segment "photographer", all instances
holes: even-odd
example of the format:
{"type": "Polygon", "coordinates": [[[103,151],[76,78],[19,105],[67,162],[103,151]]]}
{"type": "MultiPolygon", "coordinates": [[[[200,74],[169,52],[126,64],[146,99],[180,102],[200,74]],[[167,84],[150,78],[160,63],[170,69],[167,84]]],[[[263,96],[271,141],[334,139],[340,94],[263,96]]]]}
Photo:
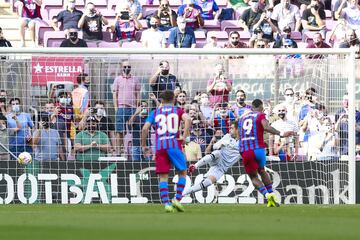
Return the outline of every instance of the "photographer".
{"type": "Polygon", "coordinates": [[[209,99],[210,101],[210,105],[213,106],[217,103],[228,102],[229,98],[229,94],[231,91],[233,82],[225,76],[225,71],[224,66],[220,63],[219,63],[215,65],[215,74],[214,78],[209,80],[207,86],[207,91],[210,95],[211,94],[209,99]]]}
{"type": "Polygon", "coordinates": [[[61,146],[61,141],[59,133],[57,130],[50,128],[50,124],[49,119],[44,117],[39,124],[39,129],[35,130],[33,137],[33,143],[35,154],[35,160],[40,161],[55,161],[59,159],[59,152],[62,154],[61,159],[64,160],[65,158],[63,152],[59,149],[61,146]]]}
{"type": "Polygon", "coordinates": [[[116,38],[119,42],[121,48],[123,42],[128,42],[135,41],[135,33],[142,28],[141,24],[131,11],[128,5],[124,5],[123,7],[119,7],[119,12],[117,12],[114,28],[113,30],[114,30],[116,38]]]}
{"type": "Polygon", "coordinates": [[[100,11],[96,9],[94,4],[90,2],[88,2],[86,6],[86,10],[84,14],[83,14],[78,23],[79,30],[80,29],[82,29],[83,33],[83,39],[87,41],[95,41],[99,42],[99,41],[103,40],[102,27],[103,25],[107,25],[108,24],[108,20],[104,17],[102,15],[100,11]]]}
{"type": "Polygon", "coordinates": [[[170,5],[169,4],[169,0],[161,0],[160,3],[159,8],[155,11],[154,15],[157,15],[160,19],[160,23],[159,30],[162,31],[167,31],[171,29],[172,28],[177,26],[176,19],[177,19],[177,15],[175,11],[171,9],[170,5]]]}
{"type": "Polygon", "coordinates": [[[302,35],[303,33],[303,40],[307,40],[304,37],[304,33],[308,31],[320,31],[321,35],[325,38],[326,31],[326,27],[325,23],[326,15],[324,10],[321,4],[320,5],[320,0],[312,0],[308,8],[303,11],[301,22],[302,24],[303,30],[302,35]]]}

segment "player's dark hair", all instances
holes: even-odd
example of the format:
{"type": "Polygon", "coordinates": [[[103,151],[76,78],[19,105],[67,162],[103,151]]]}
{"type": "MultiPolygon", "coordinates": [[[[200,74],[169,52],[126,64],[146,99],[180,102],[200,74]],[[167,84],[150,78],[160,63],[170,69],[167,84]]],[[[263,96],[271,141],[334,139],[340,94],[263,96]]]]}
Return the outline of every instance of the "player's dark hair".
{"type": "Polygon", "coordinates": [[[89,75],[85,73],[80,73],[77,77],[77,83],[80,84],[85,81],[85,78],[89,75]]]}
{"type": "Polygon", "coordinates": [[[0,120],[2,120],[6,123],[4,124],[7,125],[7,120],[6,116],[4,116],[1,112],[0,114],[0,120]]]}
{"type": "Polygon", "coordinates": [[[252,108],[255,109],[259,108],[262,104],[263,106],[263,102],[259,99],[256,99],[252,101],[252,108]]]}
{"type": "Polygon", "coordinates": [[[244,90],[240,89],[236,91],[236,96],[237,94],[238,93],[240,92],[243,93],[246,98],[246,94],[244,90]]]}
{"type": "Polygon", "coordinates": [[[310,88],[308,88],[305,92],[306,95],[311,95],[312,93],[316,93],[316,89],[312,87],[310,88]]]}
{"type": "Polygon", "coordinates": [[[160,99],[162,99],[162,101],[166,103],[170,103],[174,101],[174,96],[175,98],[174,92],[170,90],[167,90],[163,91],[160,95],[160,99]]]}
{"type": "Polygon", "coordinates": [[[105,102],[100,100],[97,100],[96,102],[95,100],[94,107],[98,104],[99,105],[101,105],[105,107],[105,102]]]}
{"type": "Polygon", "coordinates": [[[238,121],[233,121],[232,120],[231,125],[235,127],[235,129],[238,129],[238,121]]]}

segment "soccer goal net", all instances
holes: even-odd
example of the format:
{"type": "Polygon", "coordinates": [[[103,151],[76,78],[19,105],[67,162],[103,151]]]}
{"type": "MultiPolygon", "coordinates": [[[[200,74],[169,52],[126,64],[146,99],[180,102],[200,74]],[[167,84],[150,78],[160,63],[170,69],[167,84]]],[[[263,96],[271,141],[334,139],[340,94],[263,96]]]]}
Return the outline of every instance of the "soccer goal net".
{"type": "MultiPolygon", "coordinates": [[[[359,107],[359,102],[355,95],[360,91],[355,81],[356,76],[354,54],[349,50],[269,50],[189,50],[180,49],[159,51],[99,49],[27,49],[0,49],[0,158],[0,203],[48,203],[76,204],[81,203],[159,203],[158,179],[155,170],[155,129],[151,130],[145,142],[152,151],[150,156],[143,153],[141,146],[141,130],[149,113],[160,104],[161,91],[173,90],[176,97],[176,106],[183,109],[192,119],[191,136],[183,141],[184,153],[190,165],[213,151],[211,145],[229,132],[229,125],[251,110],[251,104],[254,99],[262,99],[267,121],[279,131],[296,131],[297,136],[284,138],[265,133],[264,139],[267,155],[267,170],[271,175],[276,195],[282,204],[340,204],[355,203],[356,137],[355,126],[360,120],[354,110],[359,107]]],[[[239,160],[214,185],[182,199],[183,203],[207,203],[260,204],[264,202],[262,195],[257,192],[244,170],[243,164],[239,160]]],[[[202,181],[210,166],[203,166],[187,176],[186,188],[202,181]]],[[[172,168],[169,174],[170,191],[175,192],[177,180],[177,174],[172,168]]]]}

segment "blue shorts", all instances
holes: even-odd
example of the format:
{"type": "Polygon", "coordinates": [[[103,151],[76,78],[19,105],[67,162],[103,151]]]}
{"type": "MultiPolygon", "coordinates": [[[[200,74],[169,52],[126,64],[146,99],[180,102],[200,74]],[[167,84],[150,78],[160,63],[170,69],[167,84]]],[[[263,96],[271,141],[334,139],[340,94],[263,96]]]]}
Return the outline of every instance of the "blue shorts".
{"type": "Polygon", "coordinates": [[[157,150],[156,153],[155,163],[156,167],[156,172],[157,174],[164,173],[168,173],[171,167],[171,165],[175,166],[176,170],[181,171],[183,171],[187,169],[187,162],[186,162],[184,154],[181,149],[175,148],[171,148],[173,149],[167,149],[157,150]]]}
{"type": "Polygon", "coordinates": [[[134,108],[128,107],[130,108],[118,108],[116,115],[116,132],[118,132],[122,133],[126,131],[126,123],[134,113],[135,112],[135,108],[134,108]]]}
{"type": "Polygon", "coordinates": [[[260,169],[264,168],[266,164],[266,149],[262,148],[258,148],[260,149],[248,150],[241,153],[243,163],[245,168],[245,172],[248,173],[252,173],[257,170],[260,169]]]}

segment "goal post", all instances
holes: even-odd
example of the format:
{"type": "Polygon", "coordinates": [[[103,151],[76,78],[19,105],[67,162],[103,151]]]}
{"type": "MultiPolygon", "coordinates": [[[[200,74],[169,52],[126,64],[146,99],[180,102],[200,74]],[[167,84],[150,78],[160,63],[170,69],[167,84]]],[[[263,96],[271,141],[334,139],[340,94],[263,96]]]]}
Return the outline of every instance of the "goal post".
{"type": "MultiPolygon", "coordinates": [[[[14,98],[20,98],[21,111],[27,113],[33,125],[24,131],[24,140],[20,145],[23,152],[31,146],[33,162],[25,166],[19,164],[7,154],[7,149],[14,150],[11,146],[15,134],[9,126],[6,149],[0,148],[0,203],[156,203],[160,203],[154,161],[145,161],[137,145],[139,141],[139,126],[132,123],[140,113],[136,112],[137,106],[123,113],[125,122],[119,124],[118,109],[114,109],[113,98],[115,79],[123,74],[122,62],[126,61],[130,64],[132,77],[136,78],[139,83],[117,84],[117,94],[122,94],[121,101],[131,104],[132,91],[138,91],[140,100],[145,101],[147,114],[156,106],[151,94],[159,94],[148,82],[159,69],[159,64],[165,60],[169,63],[171,74],[175,76],[179,83],[169,81],[177,95],[181,94],[179,87],[186,92],[186,105],[180,105],[189,115],[193,114],[192,132],[193,136],[185,145],[188,159],[203,157],[209,140],[220,131],[226,131],[225,125],[216,125],[212,118],[217,118],[221,123],[219,106],[206,105],[201,98],[207,96],[214,104],[220,101],[227,103],[226,114],[238,114],[236,107],[237,91],[242,89],[246,94],[246,104],[257,98],[263,100],[270,122],[278,121],[277,108],[285,104],[285,90],[291,87],[296,98],[292,103],[296,125],[301,129],[300,123],[306,122],[306,127],[300,134],[298,148],[293,147],[297,139],[286,140],[284,149],[291,151],[288,161],[281,161],[280,154],[274,154],[275,145],[282,145],[281,140],[266,135],[265,139],[268,145],[268,168],[273,179],[277,196],[284,204],[356,204],[356,198],[356,110],[360,105],[356,80],[360,76],[356,71],[355,52],[349,49],[147,49],[126,49],[0,48],[0,88],[7,91],[6,101],[7,109],[0,108],[10,124],[16,124],[13,120],[13,107],[9,101],[14,98]],[[97,115],[95,103],[102,103],[106,113],[102,116],[111,120],[102,131],[106,133],[110,151],[98,152],[97,160],[87,159],[94,156],[84,155],[82,161],[73,146],[80,141],[79,134],[88,128],[87,117],[97,115]],[[48,142],[39,140],[39,130],[47,103],[52,102],[60,108],[63,94],[65,100],[71,98],[72,113],[64,112],[56,128],[59,135],[58,149],[54,151],[54,135],[47,135],[48,142]],[[77,77],[85,72],[90,81],[88,106],[81,106],[82,102],[72,93],[77,86],[77,77]],[[335,116],[342,107],[344,94],[347,93],[348,104],[347,117],[338,122],[338,133],[334,130],[331,136],[325,130],[327,120],[335,129],[339,114],[335,116]],[[224,70],[222,83],[212,90],[207,89],[215,75],[217,64],[221,64],[224,70]],[[300,118],[303,107],[307,102],[305,90],[315,88],[314,100],[305,114],[300,118]],[[49,152],[56,151],[57,159],[41,160],[42,157],[51,157],[49,152]],[[231,80],[231,91],[226,94],[226,79],[231,80]],[[347,142],[345,154],[341,154],[344,142],[347,142]],[[67,121],[67,114],[73,115],[72,121],[67,121]],[[202,135],[194,135],[198,126],[202,135]],[[343,138],[345,125],[347,129],[346,139],[343,138]],[[81,107],[85,109],[83,114],[79,114],[81,107]],[[119,144],[119,138],[123,139],[123,144],[119,144]],[[143,160],[138,162],[135,155],[143,160]],[[306,134],[311,142],[306,142],[306,134]],[[126,129],[119,130],[119,125],[126,129]],[[208,114],[216,109],[214,114],[208,114]]],[[[261,203],[265,200],[258,194],[245,174],[243,164],[239,161],[214,186],[183,199],[184,203],[261,203]]],[[[204,166],[188,177],[187,186],[201,181],[209,166],[204,166]]],[[[170,171],[170,186],[174,191],[177,181],[176,172],[170,171]]],[[[149,145],[154,147],[154,132],[149,137],[149,145]]]]}

